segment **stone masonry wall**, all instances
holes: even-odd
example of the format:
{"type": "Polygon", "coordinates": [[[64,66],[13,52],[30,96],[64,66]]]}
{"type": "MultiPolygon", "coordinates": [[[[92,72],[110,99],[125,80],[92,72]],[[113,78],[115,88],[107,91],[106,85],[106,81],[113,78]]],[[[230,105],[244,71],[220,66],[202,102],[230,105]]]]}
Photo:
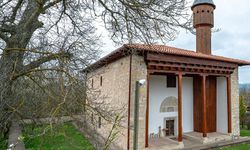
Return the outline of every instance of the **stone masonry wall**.
{"type": "MultiPolygon", "coordinates": [[[[130,56],[121,59],[106,66],[96,70],[88,74],[88,86],[92,90],[89,90],[88,95],[94,95],[93,92],[100,93],[100,95],[104,96],[105,102],[110,103],[117,108],[121,107],[125,110],[128,110],[128,104],[129,72],[130,56]],[[100,75],[103,79],[103,84],[104,85],[100,86],[100,75]],[[91,87],[92,78],[94,81],[94,88],[91,87]]],[[[143,79],[147,80],[147,67],[144,60],[144,57],[136,55],[132,55],[131,82],[131,94],[130,117],[130,149],[133,149],[133,141],[134,113],[135,89],[135,85],[136,81],[143,79]]],[[[140,87],[139,92],[139,110],[138,133],[138,149],[145,149],[145,133],[146,105],[147,87],[147,83],[146,83],[140,87]]],[[[120,147],[120,149],[127,149],[127,115],[122,123],[125,128],[121,128],[121,133],[117,139],[114,143],[120,147]]],[[[100,129],[96,128],[96,131],[103,136],[103,138],[107,137],[110,127],[108,124],[100,129]]],[[[87,96],[90,98],[93,96],[87,96]]],[[[127,111],[124,113],[127,114],[127,111]]]]}
{"type": "MultiPolygon", "coordinates": [[[[88,99],[97,101],[104,102],[103,106],[110,110],[114,110],[118,112],[123,112],[124,118],[121,123],[120,133],[117,137],[112,147],[117,147],[112,149],[117,149],[118,146],[120,150],[121,149],[127,149],[127,119],[128,121],[127,115],[128,105],[129,83],[129,76],[130,60],[130,56],[128,56],[107,65],[96,70],[92,72],[87,74],[88,81],[88,85],[87,83],[89,89],[87,93],[88,99]],[[102,86],[99,84],[102,76],[102,86]],[[93,89],[92,86],[92,78],[93,80],[93,89]]],[[[99,114],[94,114],[95,120],[95,125],[94,132],[96,131],[98,134],[98,138],[100,134],[103,140],[104,141],[98,141],[103,144],[107,138],[111,130],[113,123],[106,122],[102,118],[102,127],[98,129],[98,120],[99,114]]],[[[98,145],[96,149],[100,149],[100,145],[98,145]]]]}
{"type": "Polygon", "coordinates": [[[239,89],[238,72],[238,67],[231,76],[231,106],[232,112],[231,110],[232,114],[232,135],[234,136],[238,136],[240,135],[239,118],[239,89]]]}

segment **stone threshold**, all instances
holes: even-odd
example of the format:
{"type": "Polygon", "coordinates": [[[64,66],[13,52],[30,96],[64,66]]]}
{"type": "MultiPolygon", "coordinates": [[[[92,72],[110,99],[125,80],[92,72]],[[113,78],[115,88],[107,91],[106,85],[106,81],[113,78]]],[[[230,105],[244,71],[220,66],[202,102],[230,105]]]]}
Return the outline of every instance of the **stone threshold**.
{"type": "Polygon", "coordinates": [[[189,132],[191,133],[187,133],[182,136],[184,137],[191,140],[195,141],[199,143],[205,144],[214,143],[228,141],[229,141],[233,138],[228,134],[218,133],[219,132],[208,133],[207,137],[204,138],[202,135],[202,133],[194,132],[189,132]]]}
{"type": "Polygon", "coordinates": [[[184,150],[202,150],[213,149],[217,149],[223,147],[231,146],[240,144],[249,143],[250,143],[250,137],[240,137],[240,138],[236,140],[232,140],[220,142],[212,143],[208,144],[204,144],[196,146],[192,146],[181,148],[184,150]]]}

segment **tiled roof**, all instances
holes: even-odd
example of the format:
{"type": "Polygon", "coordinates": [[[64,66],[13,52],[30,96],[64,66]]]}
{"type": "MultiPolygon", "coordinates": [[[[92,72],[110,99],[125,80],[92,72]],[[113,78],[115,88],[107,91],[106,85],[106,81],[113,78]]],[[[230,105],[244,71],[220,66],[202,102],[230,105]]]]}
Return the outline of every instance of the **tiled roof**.
{"type": "Polygon", "coordinates": [[[137,44],[125,44],[124,46],[129,49],[131,48],[139,50],[143,50],[151,52],[158,52],[168,54],[178,55],[185,56],[200,58],[204,59],[208,59],[222,61],[239,64],[240,65],[250,65],[250,62],[248,61],[241,60],[237,59],[230,58],[219,56],[214,55],[210,55],[194,52],[196,51],[187,50],[173,47],[162,45],[155,45],[137,44]]]}
{"type": "Polygon", "coordinates": [[[124,44],[123,46],[112,52],[106,56],[102,58],[93,64],[88,67],[89,68],[94,68],[102,66],[127,55],[133,51],[133,52],[136,51],[140,53],[148,52],[151,53],[157,53],[173,55],[188,57],[199,58],[199,59],[214,60],[218,61],[227,62],[240,65],[241,66],[246,65],[250,65],[250,61],[246,61],[237,59],[222,57],[223,56],[210,55],[199,53],[198,53],[194,51],[177,48],[163,45],[159,45],[151,44],[153,45],[145,44],[124,44]]]}

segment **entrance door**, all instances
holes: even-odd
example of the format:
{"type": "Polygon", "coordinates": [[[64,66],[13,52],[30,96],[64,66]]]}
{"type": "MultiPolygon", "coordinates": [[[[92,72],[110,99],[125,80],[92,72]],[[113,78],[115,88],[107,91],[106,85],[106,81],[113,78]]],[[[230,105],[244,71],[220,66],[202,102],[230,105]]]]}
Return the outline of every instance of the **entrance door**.
{"type": "MultiPolygon", "coordinates": [[[[207,126],[207,133],[216,132],[216,100],[217,96],[216,91],[216,83],[217,85],[216,77],[214,76],[208,76],[206,79],[206,108],[207,114],[206,112],[207,126]]],[[[194,79],[194,123],[194,131],[199,132],[203,132],[203,108],[202,89],[202,78],[199,76],[195,76],[194,79]]]]}
{"type": "Polygon", "coordinates": [[[166,136],[174,136],[174,120],[166,120],[166,136]]]}

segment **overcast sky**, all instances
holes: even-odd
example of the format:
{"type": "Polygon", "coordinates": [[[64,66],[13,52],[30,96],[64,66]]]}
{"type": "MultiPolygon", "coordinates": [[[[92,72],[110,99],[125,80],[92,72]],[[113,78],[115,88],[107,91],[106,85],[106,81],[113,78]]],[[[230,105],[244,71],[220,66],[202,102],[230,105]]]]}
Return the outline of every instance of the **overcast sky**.
{"type": "MultiPolygon", "coordinates": [[[[215,28],[220,29],[220,32],[213,33],[212,42],[212,54],[217,55],[234,58],[246,60],[250,61],[250,10],[249,8],[250,4],[250,0],[241,0],[237,1],[229,0],[213,0],[216,5],[215,16],[215,28]]],[[[195,36],[185,31],[181,31],[178,37],[175,41],[167,43],[167,45],[191,50],[195,50],[195,36]]],[[[239,83],[250,83],[250,66],[248,67],[241,67],[239,74],[239,83]]],[[[117,48],[111,41],[107,40],[107,37],[103,37],[106,39],[102,41],[106,44],[102,49],[104,51],[103,55],[108,53],[117,48]]],[[[191,14],[191,8],[190,11],[191,14]]]]}

